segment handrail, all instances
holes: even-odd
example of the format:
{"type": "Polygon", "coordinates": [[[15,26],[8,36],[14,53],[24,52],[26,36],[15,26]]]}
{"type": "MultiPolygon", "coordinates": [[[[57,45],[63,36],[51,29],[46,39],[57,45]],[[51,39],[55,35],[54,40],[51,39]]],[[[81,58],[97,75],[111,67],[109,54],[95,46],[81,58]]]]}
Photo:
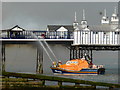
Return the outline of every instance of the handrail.
{"type": "Polygon", "coordinates": [[[34,79],[42,80],[46,81],[44,80],[53,81],[58,81],[58,84],[61,85],[63,85],[60,83],[65,82],[66,82],[78,84],[84,84],[91,85],[96,87],[97,86],[103,86],[111,88],[120,88],[120,84],[115,84],[109,83],[99,82],[91,81],[83,80],[73,79],[60,77],[52,76],[41,75],[39,74],[40,75],[36,74],[27,74],[21,73],[7,72],[2,72],[3,77],[4,76],[11,77],[23,78],[34,79]]]}

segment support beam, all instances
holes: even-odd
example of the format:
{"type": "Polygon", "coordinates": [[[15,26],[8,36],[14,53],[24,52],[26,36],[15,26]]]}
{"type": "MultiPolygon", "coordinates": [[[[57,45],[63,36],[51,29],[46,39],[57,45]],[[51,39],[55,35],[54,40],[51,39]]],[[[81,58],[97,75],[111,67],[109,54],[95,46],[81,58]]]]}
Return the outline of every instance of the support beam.
{"type": "Polygon", "coordinates": [[[93,62],[93,53],[91,49],[91,56],[90,54],[91,58],[91,62],[93,62]]]}
{"type": "Polygon", "coordinates": [[[5,71],[5,44],[2,44],[2,71],[5,71]]]}
{"type": "Polygon", "coordinates": [[[81,49],[81,58],[83,58],[83,49],[81,49]]]}
{"type": "Polygon", "coordinates": [[[43,71],[43,52],[42,48],[37,48],[37,60],[36,71],[37,73],[41,73],[42,75],[43,71]]]}
{"type": "Polygon", "coordinates": [[[90,59],[92,62],[92,50],[86,47],[82,47],[82,48],[78,46],[71,46],[70,49],[70,61],[72,59],[76,59],[83,58],[85,56],[85,57],[86,61],[88,58],[90,62],[90,59]],[[85,55],[85,53],[87,55],[86,57],[85,55]]]}
{"type": "Polygon", "coordinates": [[[81,52],[80,47],[79,49],[79,53],[78,51],[79,55],[79,60],[81,58],[81,54],[80,56],[81,52]]]}
{"type": "Polygon", "coordinates": [[[70,47],[70,61],[72,58],[72,49],[70,47]]]}
{"type": "Polygon", "coordinates": [[[78,56],[77,58],[78,52],[77,47],[75,47],[75,59],[78,58],[78,56]]]}
{"type": "Polygon", "coordinates": [[[75,48],[74,50],[73,48],[73,58],[71,59],[74,59],[75,58],[74,53],[75,48]]]}

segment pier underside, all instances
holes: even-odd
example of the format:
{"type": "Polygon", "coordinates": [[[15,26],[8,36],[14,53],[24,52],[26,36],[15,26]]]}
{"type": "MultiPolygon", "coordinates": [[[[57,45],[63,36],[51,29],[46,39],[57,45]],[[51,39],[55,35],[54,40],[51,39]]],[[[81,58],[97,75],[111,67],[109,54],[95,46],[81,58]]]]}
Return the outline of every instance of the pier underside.
{"type": "Polygon", "coordinates": [[[92,58],[93,54],[92,56],[93,52],[92,54],[93,50],[100,51],[108,50],[115,51],[119,51],[120,49],[120,45],[72,45],[70,48],[70,60],[73,59],[83,58],[84,57],[86,59],[90,59],[92,61],[93,56],[92,58]]]}

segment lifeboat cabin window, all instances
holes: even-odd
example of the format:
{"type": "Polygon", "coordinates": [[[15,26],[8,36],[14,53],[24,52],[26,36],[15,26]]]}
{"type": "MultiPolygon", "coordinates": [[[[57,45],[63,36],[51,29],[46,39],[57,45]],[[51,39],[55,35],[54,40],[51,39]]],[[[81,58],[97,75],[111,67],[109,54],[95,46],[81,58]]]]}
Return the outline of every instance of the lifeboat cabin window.
{"type": "Polygon", "coordinates": [[[76,61],[69,61],[65,63],[67,64],[66,65],[74,64],[78,64],[78,62],[76,61]]]}

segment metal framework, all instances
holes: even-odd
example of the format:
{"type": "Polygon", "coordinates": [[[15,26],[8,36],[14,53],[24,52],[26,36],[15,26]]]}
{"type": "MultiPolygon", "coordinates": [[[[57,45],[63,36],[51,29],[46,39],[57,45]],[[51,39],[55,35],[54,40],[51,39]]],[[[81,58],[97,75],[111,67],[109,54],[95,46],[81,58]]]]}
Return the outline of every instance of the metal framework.
{"type": "Polygon", "coordinates": [[[2,71],[5,71],[5,44],[2,44],[2,71]]]}
{"type": "Polygon", "coordinates": [[[37,58],[36,71],[38,73],[43,73],[43,52],[42,48],[37,47],[37,58]]]}
{"type": "Polygon", "coordinates": [[[119,51],[120,49],[120,45],[78,45],[76,46],[71,46],[70,49],[70,60],[75,59],[83,58],[83,56],[86,60],[89,59],[92,61],[93,59],[93,52],[92,54],[93,50],[99,51],[100,50],[104,51],[103,50],[119,51]]]}

